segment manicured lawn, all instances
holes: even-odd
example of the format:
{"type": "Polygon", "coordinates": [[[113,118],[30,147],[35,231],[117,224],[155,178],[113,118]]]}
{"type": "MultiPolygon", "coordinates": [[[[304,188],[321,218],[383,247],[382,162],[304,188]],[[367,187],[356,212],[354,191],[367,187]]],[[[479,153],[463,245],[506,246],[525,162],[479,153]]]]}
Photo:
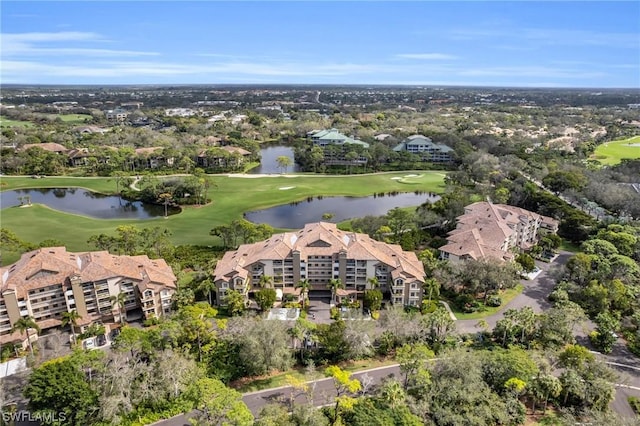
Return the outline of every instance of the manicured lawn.
{"type": "Polygon", "coordinates": [[[636,136],[624,140],[614,141],[602,144],[597,147],[591,158],[596,160],[605,165],[612,165],[619,164],[622,159],[640,159],[640,136],[636,136]]]}
{"type": "MultiPolygon", "coordinates": [[[[299,380],[310,381],[325,378],[323,371],[326,366],[319,366],[314,375],[305,374],[305,368],[298,368],[266,377],[258,378],[233,385],[232,386],[241,393],[245,393],[283,386],[287,386],[286,377],[288,374],[299,380]]],[[[398,363],[393,359],[374,359],[357,360],[339,366],[344,370],[353,373],[364,370],[395,364],[398,363]]]]}
{"type": "Polygon", "coordinates": [[[512,300],[519,294],[523,291],[524,287],[522,284],[518,284],[515,288],[506,290],[498,296],[503,300],[501,306],[497,307],[486,307],[484,311],[480,312],[469,313],[465,313],[458,310],[456,306],[451,303],[450,302],[450,306],[455,315],[457,319],[462,320],[466,320],[481,319],[495,314],[502,309],[512,300]]]}
{"type": "MultiPolygon", "coordinates": [[[[113,232],[118,225],[133,224],[139,227],[150,227],[159,226],[171,230],[173,244],[215,245],[219,241],[208,234],[211,228],[241,218],[243,213],[301,200],[318,195],[331,196],[365,196],[380,192],[407,191],[407,187],[391,177],[402,177],[411,172],[396,172],[372,175],[334,176],[306,175],[274,175],[269,177],[249,178],[230,177],[221,175],[211,176],[215,186],[209,190],[209,196],[213,201],[209,205],[198,207],[185,207],[183,212],[165,219],[159,218],[147,220],[101,220],[59,212],[40,205],[34,205],[28,208],[7,208],[0,211],[2,226],[14,232],[23,240],[36,243],[48,238],[60,239],[71,250],[78,251],[92,249],[86,242],[91,235],[113,232]]],[[[90,178],[50,177],[39,179],[24,177],[1,177],[2,190],[21,188],[81,187],[112,194],[116,190],[115,178],[90,178]]],[[[412,185],[410,191],[442,192],[444,172],[423,172],[418,184],[412,185]]]]}
{"type": "Polygon", "coordinates": [[[26,121],[20,121],[16,120],[8,119],[4,117],[0,117],[0,127],[32,127],[33,123],[26,121]]]}
{"type": "Polygon", "coordinates": [[[580,246],[572,243],[566,240],[563,240],[560,245],[559,250],[566,251],[574,253],[580,252],[581,250],[580,246]]]}
{"type": "Polygon", "coordinates": [[[92,116],[91,115],[83,114],[62,114],[58,115],[54,115],[54,117],[59,117],[64,122],[74,124],[79,124],[87,122],[91,120],[92,116]]]}

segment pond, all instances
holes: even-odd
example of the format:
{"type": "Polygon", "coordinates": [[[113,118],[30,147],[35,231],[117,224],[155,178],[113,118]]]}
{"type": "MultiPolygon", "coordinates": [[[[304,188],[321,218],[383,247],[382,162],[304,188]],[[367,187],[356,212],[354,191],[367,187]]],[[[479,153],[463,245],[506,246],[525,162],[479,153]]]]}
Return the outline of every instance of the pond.
{"type": "Polygon", "coordinates": [[[289,146],[275,145],[271,146],[266,146],[260,150],[261,158],[261,165],[251,170],[247,173],[254,174],[274,174],[283,172],[278,168],[277,159],[280,156],[286,156],[290,158],[292,165],[288,168],[288,172],[297,172],[301,170],[298,165],[294,163],[294,155],[293,148],[289,146]]]}
{"type": "Polygon", "coordinates": [[[362,217],[367,215],[380,216],[385,214],[390,210],[396,207],[406,207],[417,206],[427,202],[434,202],[440,199],[438,195],[427,193],[397,193],[393,195],[377,195],[366,197],[326,197],[310,198],[304,201],[282,205],[263,210],[245,213],[245,219],[255,223],[265,223],[277,228],[285,228],[289,229],[302,228],[308,223],[321,221],[324,213],[330,213],[334,215],[329,221],[338,222],[356,217],[362,217]]]}
{"type": "MultiPolygon", "coordinates": [[[[138,201],[128,201],[115,196],[101,194],[80,188],[46,188],[42,189],[25,189],[0,192],[0,208],[19,206],[28,202],[24,197],[29,197],[31,203],[43,204],[53,209],[68,213],[72,213],[99,219],[150,219],[164,216],[164,206],[145,203],[138,201]],[[22,202],[19,197],[23,197],[22,202]]],[[[168,207],[168,215],[180,213],[180,208],[168,207]]]]}

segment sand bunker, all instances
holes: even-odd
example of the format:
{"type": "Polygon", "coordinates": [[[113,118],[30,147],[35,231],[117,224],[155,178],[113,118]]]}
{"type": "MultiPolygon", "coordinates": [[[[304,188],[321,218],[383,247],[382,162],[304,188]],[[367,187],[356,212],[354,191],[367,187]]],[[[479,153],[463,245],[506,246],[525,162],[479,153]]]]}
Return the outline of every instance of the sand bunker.
{"type": "Polygon", "coordinates": [[[415,174],[410,174],[408,175],[403,176],[406,178],[417,177],[420,176],[415,174]]]}
{"type": "Polygon", "coordinates": [[[399,180],[403,178],[401,177],[392,177],[389,179],[394,180],[399,180]]]}
{"type": "Polygon", "coordinates": [[[287,190],[295,188],[295,186],[290,186],[286,187],[280,187],[279,190],[287,190]]]}

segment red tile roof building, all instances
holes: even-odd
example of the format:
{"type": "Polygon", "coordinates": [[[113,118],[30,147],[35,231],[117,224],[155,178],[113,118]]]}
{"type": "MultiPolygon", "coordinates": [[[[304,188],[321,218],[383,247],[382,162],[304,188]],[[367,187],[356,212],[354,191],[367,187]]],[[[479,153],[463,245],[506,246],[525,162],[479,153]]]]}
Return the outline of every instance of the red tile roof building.
{"type": "Polygon", "coordinates": [[[237,250],[227,252],[217,264],[214,272],[218,301],[224,300],[224,296],[229,288],[247,294],[251,287],[258,287],[263,275],[272,277],[276,289],[281,289],[285,293],[295,293],[295,287],[303,278],[309,281],[312,290],[326,290],[330,279],[339,279],[345,286],[345,291],[337,294],[353,297],[371,287],[369,279],[377,277],[381,291],[391,293],[391,303],[418,306],[421,300],[425,273],[422,263],[413,252],[404,252],[400,246],[377,241],[364,234],[342,231],[333,223],[319,222],[308,224],[300,231],[275,234],[266,241],[241,245],[237,250]]]}
{"type": "Polygon", "coordinates": [[[171,299],[176,287],[176,278],[171,269],[163,259],[150,259],[146,256],[117,256],[104,251],[75,253],[67,251],[65,247],[51,247],[39,249],[23,254],[18,262],[0,269],[0,342],[9,341],[11,328],[20,317],[31,316],[42,329],[58,326],[64,312],[76,310],[81,318],[79,324],[89,324],[94,321],[119,321],[121,308],[112,304],[112,297],[125,293],[125,311],[140,309],[145,317],[158,317],[170,312],[171,299]]]}
{"type": "Polygon", "coordinates": [[[530,249],[537,242],[539,230],[543,229],[549,232],[556,232],[558,228],[558,221],[554,219],[534,213],[524,209],[512,206],[487,202],[477,202],[465,207],[465,213],[457,218],[457,228],[450,232],[447,238],[448,243],[440,248],[441,258],[454,261],[468,259],[483,260],[514,260],[514,251],[530,249]]]}

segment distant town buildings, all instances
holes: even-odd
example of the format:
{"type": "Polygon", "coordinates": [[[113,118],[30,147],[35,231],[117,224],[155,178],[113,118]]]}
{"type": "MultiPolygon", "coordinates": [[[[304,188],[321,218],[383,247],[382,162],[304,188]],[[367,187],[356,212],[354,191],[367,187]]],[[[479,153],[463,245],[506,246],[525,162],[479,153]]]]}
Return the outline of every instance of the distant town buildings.
{"type": "Polygon", "coordinates": [[[366,289],[372,289],[371,279],[376,278],[381,291],[388,296],[392,304],[420,306],[425,273],[422,263],[413,252],[404,252],[400,246],[377,241],[364,234],[339,230],[335,224],[322,222],[308,224],[299,231],[276,234],[267,240],[241,246],[236,250],[227,252],[215,267],[214,276],[218,303],[224,304],[226,293],[230,290],[236,290],[247,296],[252,288],[259,288],[263,276],[270,277],[275,288],[285,294],[299,295],[298,283],[302,280],[308,280],[312,292],[327,293],[330,279],[340,280],[345,288],[337,291],[338,299],[355,299],[366,289]]]}
{"type": "Polygon", "coordinates": [[[0,343],[19,341],[26,338],[10,331],[14,325],[21,317],[32,317],[42,330],[60,326],[63,313],[75,310],[79,315],[78,325],[83,327],[97,321],[106,322],[119,321],[121,316],[129,314],[144,318],[159,317],[168,314],[171,308],[171,298],[176,288],[176,277],[171,269],[163,259],[150,259],[146,256],[117,256],[104,251],[73,253],[67,251],[65,247],[48,247],[24,253],[16,263],[0,269],[0,343]],[[124,312],[115,301],[120,294],[124,295],[124,312]]]}
{"type": "Polygon", "coordinates": [[[456,261],[468,259],[481,260],[497,260],[502,261],[515,259],[514,250],[525,250],[530,248],[537,242],[540,229],[553,233],[558,230],[558,221],[517,207],[501,204],[494,204],[490,202],[477,202],[465,207],[465,213],[456,219],[457,223],[456,229],[450,232],[447,238],[448,243],[440,248],[441,258],[456,261]]]}

